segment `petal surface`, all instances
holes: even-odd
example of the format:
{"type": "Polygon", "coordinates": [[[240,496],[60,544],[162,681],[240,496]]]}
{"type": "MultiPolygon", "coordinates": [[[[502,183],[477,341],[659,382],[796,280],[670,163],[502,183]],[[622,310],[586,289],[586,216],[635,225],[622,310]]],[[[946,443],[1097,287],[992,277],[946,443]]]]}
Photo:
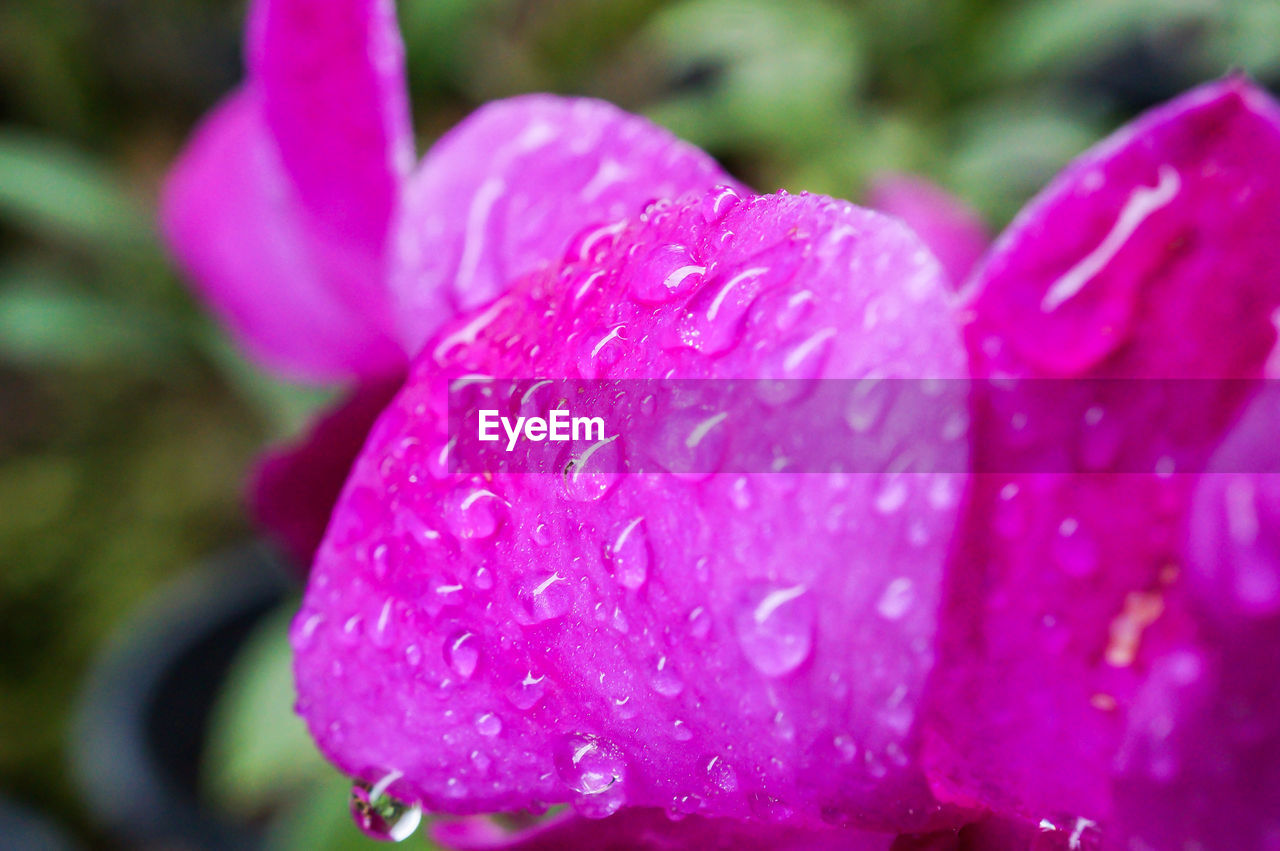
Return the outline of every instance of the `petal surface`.
{"type": "Polygon", "coordinates": [[[877,179],[871,187],[868,197],[868,206],[901,219],[908,224],[935,254],[957,289],[964,283],[990,243],[986,228],[976,213],[961,201],[928,181],[910,175],[890,174],[877,179]]]}
{"type": "Polygon", "coordinates": [[[274,139],[266,129],[259,92],[250,85],[227,99],[205,119],[168,177],[161,202],[161,224],[168,243],[205,298],[254,355],[274,367],[297,377],[320,379],[379,373],[395,369],[405,358],[387,330],[386,314],[372,290],[382,279],[382,258],[324,239],[313,226],[284,170],[274,139]]]}
{"type": "Polygon", "coordinates": [[[1128,847],[1201,848],[1210,851],[1275,847],[1280,841],[1280,668],[1273,650],[1280,645],[1280,474],[1246,472],[1252,469],[1277,469],[1276,423],[1280,421],[1280,404],[1273,388],[1250,406],[1197,486],[1189,522],[1188,587],[1205,628],[1199,645],[1179,648],[1160,658],[1135,702],[1116,763],[1118,826],[1128,847]],[[1233,472],[1213,472],[1215,465],[1233,472]]]}
{"type": "Polygon", "coordinates": [[[513,834],[502,830],[482,819],[478,824],[444,822],[434,833],[438,842],[457,851],[556,851],[567,848],[589,848],[601,851],[679,851],[687,848],[756,851],[889,851],[893,837],[844,829],[826,828],[810,830],[773,825],[691,816],[675,821],[661,810],[646,808],[628,808],[604,820],[587,819],[567,813],[544,825],[513,834]]]}
{"type": "MultiPolygon", "coordinates": [[[[1170,472],[1200,469],[1238,412],[1240,393],[1186,403],[1170,396],[1155,407],[1140,383],[1054,399],[978,398],[974,417],[975,457],[996,458],[1043,449],[1046,468],[1081,472],[979,476],[945,597],[939,668],[932,690],[928,752],[936,788],[944,798],[978,800],[996,810],[1061,825],[1081,816],[1104,824],[1112,814],[1110,770],[1131,708],[1157,657],[1198,633],[1186,603],[1182,529],[1196,475],[1129,475],[1114,435],[1167,448],[1170,472]],[[1062,465],[1063,446],[1077,452],[1062,465]]],[[[1066,389],[1098,377],[1257,377],[1276,338],[1270,318],[1280,300],[1280,128],[1276,104],[1246,81],[1233,78],[1196,90],[1147,115],[1081,158],[1024,211],[994,248],[969,289],[967,341],[977,376],[1061,378],[1066,389]]]]}
{"type": "MultiPolygon", "coordinates": [[[[718,184],[741,189],[709,156],[648,121],[598,100],[529,95],[487,104],[440,139],[428,153],[409,184],[394,230],[391,280],[405,344],[413,353],[447,318],[492,300],[512,279],[557,265],[576,234],[580,241],[610,236],[598,229],[639,213],[647,202],[705,192],[718,184]]],[[[730,202],[727,190],[720,203],[730,202]]]]}
{"type": "MultiPolygon", "coordinates": [[[[460,376],[507,405],[504,377],[684,378],[961,377],[967,370],[940,267],[909,230],[893,219],[820,197],[770,196],[728,201],[717,192],[678,205],[660,204],[574,262],[522,280],[502,298],[449,326],[428,346],[356,464],[317,559],[293,635],[301,711],[324,752],[342,769],[361,778],[402,771],[392,793],[452,813],[506,811],[568,801],[584,816],[606,816],[624,805],[820,828],[831,823],[884,831],[960,822],[933,802],[915,761],[917,708],[929,668],[941,571],[957,519],[963,482],[955,475],[626,474],[626,437],[577,448],[570,475],[448,473],[440,454],[449,441],[444,376],[460,376]]],[[[660,399],[649,418],[689,429],[669,399],[660,399]]],[[[951,439],[962,466],[967,446],[962,432],[951,439]]],[[[848,439],[842,422],[832,439],[848,439]]]]}
{"type": "Polygon", "coordinates": [[[262,95],[262,114],[300,203],[327,239],[341,240],[374,256],[381,256],[390,217],[403,182],[412,167],[414,155],[403,47],[392,3],[385,0],[258,0],[251,6],[247,50],[250,76],[262,95]]]}

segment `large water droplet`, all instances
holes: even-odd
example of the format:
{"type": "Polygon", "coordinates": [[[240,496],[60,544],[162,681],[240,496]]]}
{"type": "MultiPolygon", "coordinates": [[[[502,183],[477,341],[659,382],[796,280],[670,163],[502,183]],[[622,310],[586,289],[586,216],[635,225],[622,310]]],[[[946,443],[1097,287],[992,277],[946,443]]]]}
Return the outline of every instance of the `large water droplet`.
{"type": "Polygon", "coordinates": [[[738,780],[736,772],[732,766],[720,756],[710,756],[706,762],[706,772],[709,780],[714,787],[724,792],[734,792],[738,787],[738,780]]]}
{"type": "Polygon", "coordinates": [[[651,560],[651,550],[643,517],[637,517],[623,524],[607,548],[607,553],[616,581],[624,587],[631,589],[639,589],[646,582],[651,560]]]}
{"type": "Polygon", "coordinates": [[[897,620],[904,616],[915,600],[915,593],[913,584],[909,578],[900,577],[888,583],[877,604],[877,612],[887,620],[897,620]]]}
{"type": "Polygon", "coordinates": [[[703,198],[701,205],[704,221],[711,224],[721,221],[741,200],[736,190],[728,186],[717,186],[703,198]]]}
{"type": "Polygon", "coordinates": [[[618,435],[614,434],[586,447],[565,462],[563,478],[566,496],[572,501],[587,502],[602,499],[618,480],[622,463],[622,452],[618,435]]]}
{"type": "Polygon", "coordinates": [[[518,709],[525,711],[533,708],[541,699],[545,691],[546,675],[536,675],[531,671],[511,686],[506,693],[508,700],[518,709]]]}
{"type": "Polygon", "coordinates": [[[812,649],[815,615],[813,600],[803,585],[779,586],[767,583],[753,585],[740,600],[733,620],[739,644],[747,658],[756,669],[768,676],[781,676],[794,670],[808,657],[812,649]]]}
{"type": "Polygon", "coordinates": [[[705,266],[696,259],[689,247],[677,244],[668,244],[653,250],[641,262],[631,266],[631,294],[637,301],[648,304],[658,304],[666,302],[697,287],[701,283],[706,270],[705,266]]]}
{"type": "Polygon", "coordinates": [[[569,581],[557,572],[548,575],[540,574],[529,579],[521,589],[518,595],[530,623],[537,623],[563,616],[569,611],[572,603],[572,595],[569,581]]]}
{"type": "Polygon", "coordinates": [[[444,658],[446,663],[455,674],[464,679],[469,678],[474,672],[478,664],[480,656],[480,640],[475,634],[467,630],[458,630],[447,639],[444,645],[444,658]]]}
{"type": "Polygon", "coordinates": [[[355,781],[350,794],[349,808],[356,826],[368,837],[383,841],[400,842],[412,835],[421,823],[422,810],[419,804],[408,804],[387,794],[388,787],[403,776],[399,771],[387,774],[376,784],[371,786],[363,781],[355,781]]]}
{"type": "Polygon", "coordinates": [[[624,802],[625,762],[616,747],[606,740],[593,735],[575,734],[564,738],[556,749],[554,762],[557,773],[562,782],[575,793],[574,806],[578,813],[589,818],[602,818],[616,812],[624,802]]]}

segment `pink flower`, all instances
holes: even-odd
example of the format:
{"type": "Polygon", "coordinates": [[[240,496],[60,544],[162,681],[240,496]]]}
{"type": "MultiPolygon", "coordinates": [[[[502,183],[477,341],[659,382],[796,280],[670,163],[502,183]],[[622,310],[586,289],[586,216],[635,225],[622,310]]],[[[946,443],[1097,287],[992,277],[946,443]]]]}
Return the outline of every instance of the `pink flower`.
{"type": "MultiPolygon", "coordinates": [[[[307,552],[341,475],[345,478],[293,629],[300,711],[327,757],[366,787],[439,812],[466,815],[572,805],[573,812],[514,837],[478,820],[439,828],[457,846],[989,848],[1078,847],[1101,836],[1120,847],[1258,848],[1280,835],[1280,737],[1274,663],[1265,658],[1280,625],[1279,495],[1270,479],[1249,473],[1123,474],[1123,450],[1087,454],[1077,473],[918,472],[900,475],[628,473],[636,449],[624,434],[576,448],[566,476],[450,469],[449,379],[480,383],[498,408],[541,404],[530,378],[1257,378],[1274,369],[1280,270],[1280,108],[1249,82],[1234,77],[1199,89],[1144,117],[1076,162],[1027,208],[970,275],[981,231],[924,191],[881,202],[907,222],[820,196],[750,195],[704,155],[642,120],[595,101],[528,96],[486,106],[440,141],[411,175],[402,63],[392,15],[370,2],[275,0],[254,6],[249,81],[205,124],[174,173],[165,204],[165,228],[179,256],[251,351],[294,374],[361,381],[350,407],[320,424],[312,447],[267,463],[261,479],[265,501],[307,552]]],[[[1264,457],[1275,409],[1234,396],[1197,409],[1160,410],[1161,430],[1138,400],[1100,384],[1086,402],[976,393],[958,455],[983,460],[1091,444],[1102,427],[1171,441],[1171,457],[1264,457]]],[[[367,790],[357,811],[369,831],[390,831],[367,790]]],[[[679,423],[678,400],[656,399],[653,422],[679,423]]]]}

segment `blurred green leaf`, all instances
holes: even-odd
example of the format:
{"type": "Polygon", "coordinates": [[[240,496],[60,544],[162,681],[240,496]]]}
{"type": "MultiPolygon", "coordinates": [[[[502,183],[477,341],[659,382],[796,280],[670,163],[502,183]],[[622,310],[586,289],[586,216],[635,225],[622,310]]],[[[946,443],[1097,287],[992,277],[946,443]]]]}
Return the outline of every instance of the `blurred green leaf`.
{"type": "Polygon", "coordinates": [[[178,345],[173,329],[154,317],[90,293],[77,292],[71,283],[48,273],[30,270],[9,270],[0,273],[0,360],[27,366],[88,366],[126,365],[131,369],[157,370],[171,363],[178,345]]]}
{"type": "Polygon", "coordinates": [[[209,741],[203,769],[206,790],[215,801],[232,812],[247,817],[269,811],[296,796],[298,792],[336,773],[321,757],[302,720],[293,711],[295,699],[288,628],[297,603],[292,600],[262,624],[244,645],[229,675],[211,721],[209,741]]]}
{"type": "Polygon", "coordinates": [[[254,408],[269,430],[268,439],[274,441],[296,436],[309,424],[316,415],[336,399],[339,392],[336,387],[297,384],[276,377],[250,361],[223,329],[209,321],[199,336],[199,346],[234,391],[254,408]]]}
{"type": "Polygon", "coordinates": [[[659,12],[643,39],[658,56],[678,91],[649,111],[653,117],[683,137],[709,147],[760,146],[770,152],[805,150],[839,133],[863,74],[863,54],[853,11],[817,0],[798,0],[784,4],[762,0],[686,0],[659,12]]]}
{"type": "Polygon", "coordinates": [[[124,246],[151,242],[152,224],[138,204],[126,194],[107,169],[57,140],[11,128],[0,128],[0,214],[20,229],[90,244],[101,250],[111,251],[124,246]]]}

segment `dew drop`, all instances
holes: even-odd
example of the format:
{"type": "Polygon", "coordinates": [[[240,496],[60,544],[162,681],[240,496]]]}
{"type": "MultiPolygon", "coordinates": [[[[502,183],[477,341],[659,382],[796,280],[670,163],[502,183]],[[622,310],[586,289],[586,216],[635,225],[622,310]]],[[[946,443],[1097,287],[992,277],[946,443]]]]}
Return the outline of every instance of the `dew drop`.
{"type": "Polygon", "coordinates": [[[737,192],[731,186],[716,186],[701,202],[701,209],[704,221],[710,224],[714,224],[722,220],[741,200],[737,192]]]}
{"type": "Polygon", "coordinates": [[[651,560],[651,550],[643,517],[637,517],[623,524],[607,548],[607,553],[616,581],[625,588],[635,590],[643,586],[647,578],[651,560]]]}
{"type": "Polygon", "coordinates": [[[781,676],[794,670],[807,659],[812,649],[815,615],[813,600],[803,585],[781,586],[764,583],[752,586],[740,600],[733,620],[740,647],[753,666],[767,676],[781,676]]]}
{"type": "Polygon", "coordinates": [[[891,621],[898,620],[904,616],[915,600],[914,586],[910,579],[903,577],[899,577],[888,584],[878,601],[876,608],[881,617],[891,621]]]}
{"type": "Polygon", "coordinates": [[[506,692],[507,699],[518,709],[522,711],[527,711],[531,709],[541,700],[545,690],[545,675],[534,675],[531,670],[520,680],[512,685],[506,692]]]}
{"type": "Polygon", "coordinates": [[[720,756],[710,756],[706,762],[706,771],[708,778],[713,786],[723,792],[732,792],[738,789],[738,780],[736,772],[731,765],[720,756]]]}
{"type": "Polygon", "coordinates": [[[403,802],[387,794],[388,787],[403,776],[401,772],[391,772],[384,777],[376,784],[371,786],[363,781],[354,781],[350,795],[349,808],[356,826],[367,836],[373,839],[383,841],[400,842],[412,835],[421,823],[422,810],[420,805],[403,802]]]}
{"type": "Polygon", "coordinates": [[[652,688],[659,694],[666,697],[676,697],[683,691],[684,684],[675,671],[668,658],[664,656],[658,660],[656,671],[651,680],[652,688]]]}
{"type": "Polygon", "coordinates": [[[559,744],[554,755],[555,769],[561,781],[576,794],[574,805],[578,813],[589,818],[602,818],[616,812],[624,802],[625,763],[617,749],[609,742],[599,737],[585,734],[575,734],[564,738],[559,744]]]}
{"type": "Polygon", "coordinates": [[[520,591],[518,595],[528,619],[529,623],[538,623],[564,616],[570,609],[572,602],[572,595],[568,580],[557,572],[546,575],[538,575],[532,578],[520,591]]]}
{"type": "Polygon", "coordinates": [[[484,736],[489,737],[497,736],[501,732],[503,724],[500,718],[495,713],[485,713],[477,717],[475,724],[477,732],[484,736]]]}
{"type": "Polygon", "coordinates": [[[446,663],[453,672],[463,679],[471,678],[478,664],[480,656],[480,639],[473,633],[466,630],[458,630],[447,639],[444,646],[444,658],[446,663]]]}

